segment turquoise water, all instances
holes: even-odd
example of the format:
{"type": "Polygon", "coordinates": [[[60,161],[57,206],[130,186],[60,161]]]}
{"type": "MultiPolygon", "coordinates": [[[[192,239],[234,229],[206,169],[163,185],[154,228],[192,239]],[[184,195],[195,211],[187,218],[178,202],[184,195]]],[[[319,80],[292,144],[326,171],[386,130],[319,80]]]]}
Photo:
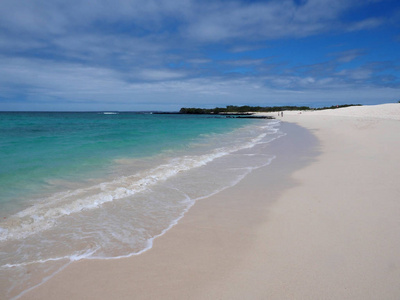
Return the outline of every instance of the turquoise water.
{"type": "Polygon", "coordinates": [[[132,113],[0,113],[0,298],[11,298],[39,285],[73,261],[83,259],[114,259],[139,254],[151,248],[154,240],[176,224],[195,202],[235,185],[254,169],[270,164],[276,155],[268,151],[268,144],[285,134],[280,131],[280,122],[275,120],[236,119],[213,116],[132,113]]]}
{"type": "Polygon", "coordinates": [[[115,159],[122,158],[136,158],[151,157],[166,151],[177,150],[186,147],[203,134],[219,133],[243,126],[249,120],[232,120],[216,117],[180,115],[173,115],[126,113],[113,114],[95,113],[0,113],[0,202],[2,214],[11,210],[15,212],[26,200],[31,200],[29,195],[37,196],[47,191],[53,191],[59,187],[50,184],[58,179],[71,181],[84,180],[89,177],[100,177],[108,172],[115,159]]]}

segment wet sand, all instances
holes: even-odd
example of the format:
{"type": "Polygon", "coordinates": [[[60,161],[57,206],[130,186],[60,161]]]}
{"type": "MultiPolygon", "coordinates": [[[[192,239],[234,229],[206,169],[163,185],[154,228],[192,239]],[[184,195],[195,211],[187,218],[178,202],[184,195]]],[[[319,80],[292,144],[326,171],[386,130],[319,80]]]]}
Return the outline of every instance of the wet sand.
{"type": "Polygon", "coordinates": [[[282,129],[289,134],[271,144],[270,151],[278,156],[269,166],[254,171],[237,185],[197,203],[175,227],[156,240],[152,249],[140,255],[125,259],[103,261],[86,260],[73,263],[44,284],[23,295],[22,299],[400,299],[400,186],[398,182],[400,171],[400,104],[374,106],[303,113],[295,112],[284,112],[282,129]]]}

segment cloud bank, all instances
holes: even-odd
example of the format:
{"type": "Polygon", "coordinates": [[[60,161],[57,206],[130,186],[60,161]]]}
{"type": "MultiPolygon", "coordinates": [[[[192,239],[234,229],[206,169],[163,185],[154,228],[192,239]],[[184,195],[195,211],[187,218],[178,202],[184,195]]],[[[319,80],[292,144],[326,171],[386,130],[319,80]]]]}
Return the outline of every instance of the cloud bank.
{"type": "Polygon", "coordinates": [[[83,1],[44,1],[40,0],[20,1],[3,0],[0,5],[0,110],[175,110],[183,106],[212,106],[232,104],[252,104],[259,105],[300,104],[373,103],[393,101],[399,97],[400,77],[398,27],[400,6],[394,1],[334,1],[320,0],[298,1],[209,1],[178,0],[172,1],[139,0],[97,1],[89,4],[83,1]]]}

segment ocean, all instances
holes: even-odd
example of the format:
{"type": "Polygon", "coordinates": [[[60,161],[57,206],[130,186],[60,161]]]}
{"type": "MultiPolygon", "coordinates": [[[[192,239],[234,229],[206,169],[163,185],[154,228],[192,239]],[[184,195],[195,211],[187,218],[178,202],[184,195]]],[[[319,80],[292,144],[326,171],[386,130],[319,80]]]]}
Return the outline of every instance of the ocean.
{"type": "Polygon", "coordinates": [[[254,169],[269,165],[277,153],[268,152],[269,143],[285,134],[281,132],[279,120],[227,118],[219,116],[114,112],[61,113],[51,112],[2,112],[0,119],[0,298],[15,298],[45,281],[74,261],[82,259],[115,259],[139,254],[151,248],[155,238],[163,234],[180,220],[195,202],[235,185],[254,169]]]}

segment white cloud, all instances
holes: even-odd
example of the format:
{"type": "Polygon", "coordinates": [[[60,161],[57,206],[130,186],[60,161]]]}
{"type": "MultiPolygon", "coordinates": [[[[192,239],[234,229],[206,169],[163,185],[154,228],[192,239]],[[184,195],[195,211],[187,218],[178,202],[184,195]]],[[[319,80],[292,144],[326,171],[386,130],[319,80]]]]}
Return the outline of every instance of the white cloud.
{"type": "Polygon", "coordinates": [[[365,55],[366,53],[366,51],[362,49],[350,49],[352,50],[348,50],[334,53],[329,54],[332,56],[335,56],[337,61],[341,63],[345,63],[350,62],[361,56],[365,55]]]}
{"type": "Polygon", "coordinates": [[[379,18],[370,18],[356,22],[350,24],[347,29],[349,31],[358,31],[362,30],[375,28],[383,24],[384,20],[379,18]]]}
{"type": "Polygon", "coordinates": [[[359,69],[355,69],[343,70],[337,73],[337,75],[345,77],[350,79],[357,80],[364,80],[368,79],[372,77],[372,70],[365,68],[357,68],[359,69]]]}
{"type": "Polygon", "coordinates": [[[188,59],[187,62],[191,64],[206,64],[212,62],[212,60],[203,58],[195,58],[191,59],[188,59]]]}
{"type": "Polygon", "coordinates": [[[368,29],[381,25],[383,19],[371,18],[352,23],[341,21],[341,15],[349,9],[363,4],[354,0],[310,0],[297,5],[291,0],[276,0],[251,2],[237,1],[206,1],[184,0],[169,1],[153,0],[100,0],[92,3],[76,0],[67,1],[61,0],[2,0],[0,4],[0,73],[0,98],[1,104],[16,97],[37,103],[44,99],[72,103],[120,103],[136,105],[140,102],[160,104],[164,101],[183,103],[189,99],[203,103],[246,101],[253,102],[290,100],[293,94],[318,95],[324,100],[328,96],[316,91],[341,89],[351,91],[356,90],[354,84],[371,79],[377,70],[371,67],[358,70],[347,70],[337,73],[338,63],[349,63],[365,53],[357,49],[334,53],[336,61],[330,63],[314,61],[307,64],[296,61],[289,67],[283,60],[268,56],[265,48],[274,46],[275,39],[297,38],[337,31],[343,32],[368,29]],[[251,70],[253,77],[229,72],[243,66],[251,70]],[[264,54],[253,57],[243,55],[259,51],[264,54]]]}
{"type": "MultiPolygon", "coordinates": [[[[21,89],[24,89],[29,98],[40,98],[41,95],[49,96],[64,95],[67,101],[72,101],[79,100],[82,96],[87,97],[91,95],[96,95],[100,93],[126,88],[126,84],[121,80],[118,74],[111,70],[100,68],[89,67],[77,64],[67,64],[54,62],[50,64],[46,61],[38,60],[16,59],[9,60],[2,58],[0,62],[2,66],[0,70],[0,77],[3,84],[7,86],[19,85],[21,89]],[[74,97],[69,96],[74,94],[74,97]]],[[[17,90],[16,94],[23,91],[17,90]]]]}
{"type": "Polygon", "coordinates": [[[186,32],[187,36],[206,41],[217,41],[223,39],[239,38],[249,40],[262,38],[271,39],[286,37],[302,37],[311,35],[336,29],[339,23],[338,18],[343,11],[355,3],[351,1],[339,1],[311,0],[300,6],[296,5],[292,0],[284,0],[280,1],[272,1],[247,5],[234,2],[230,4],[223,3],[216,3],[205,8],[201,8],[197,18],[190,22],[186,32]]]}
{"type": "MultiPolygon", "coordinates": [[[[3,67],[0,71],[0,78],[5,87],[0,89],[0,98],[12,99],[12,90],[5,88],[11,85],[25,83],[19,88],[25,90],[26,100],[13,103],[3,100],[0,104],[0,109],[21,109],[21,103],[27,103],[38,109],[43,109],[51,107],[61,109],[67,107],[75,109],[103,109],[139,110],[143,109],[176,110],[183,106],[220,106],[226,104],[274,105],[292,103],[310,103],[314,101],[325,102],[335,101],[335,103],[378,101],[389,101],[398,95],[398,90],[371,86],[365,86],[361,89],[357,86],[340,79],[330,78],[319,79],[312,77],[279,76],[245,77],[235,79],[222,77],[213,77],[175,80],[173,76],[182,76],[179,72],[175,74],[142,70],[143,73],[160,80],[151,82],[129,82],[119,73],[112,70],[65,63],[44,64],[40,61],[30,61],[22,59],[12,61],[1,59],[0,63],[3,67]],[[160,78],[167,78],[166,82],[160,78]]],[[[358,79],[362,77],[362,71],[349,74],[341,74],[345,76],[352,76],[358,79]]]]}
{"type": "Polygon", "coordinates": [[[231,60],[223,61],[223,63],[234,66],[239,66],[256,65],[260,65],[264,63],[265,61],[265,59],[238,59],[236,60],[231,60]]]}
{"type": "Polygon", "coordinates": [[[187,0],[162,1],[152,0],[100,0],[89,3],[85,1],[73,0],[66,2],[62,0],[54,0],[50,1],[42,0],[2,0],[0,3],[0,24],[10,30],[30,32],[31,33],[43,33],[59,34],[74,28],[85,30],[95,22],[132,22],[140,24],[147,29],[153,29],[160,28],[165,18],[184,15],[185,11],[189,9],[191,1],[187,0]]]}
{"type": "Polygon", "coordinates": [[[175,79],[184,77],[185,75],[184,73],[175,71],[165,70],[159,70],[161,69],[155,70],[149,69],[145,69],[140,71],[139,75],[137,78],[140,80],[150,80],[150,81],[154,80],[158,81],[175,79]]]}
{"type": "MultiPolygon", "coordinates": [[[[261,38],[302,37],[332,30],[340,23],[338,19],[343,11],[355,5],[360,5],[357,1],[347,0],[330,1],[326,0],[310,0],[300,5],[291,0],[276,0],[252,3],[236,1],[223,2],[215,1],[178,0],[172,1],[150,0],[99,0],[89,4],[85,1],[73,0],[67,2],[60,0],[47,1],[43,0],[2,0],[0,4],[0,27],[14,33],[58,36],[81,32],[90,32],[101,31],[105,25],[115,25],[122,27],[128,26],[131,31],[145,31],[155,34],[168,31],[170,26],[176,26],[174,34],[181,32],[186,39],[194,41],[217,41],[223,39],[238,38],[246,40],[261,38]]],[[[380,25],[381,20],[374,18],[363,20],[348,26],[348,30],[359,30],[380,25]]]]}

